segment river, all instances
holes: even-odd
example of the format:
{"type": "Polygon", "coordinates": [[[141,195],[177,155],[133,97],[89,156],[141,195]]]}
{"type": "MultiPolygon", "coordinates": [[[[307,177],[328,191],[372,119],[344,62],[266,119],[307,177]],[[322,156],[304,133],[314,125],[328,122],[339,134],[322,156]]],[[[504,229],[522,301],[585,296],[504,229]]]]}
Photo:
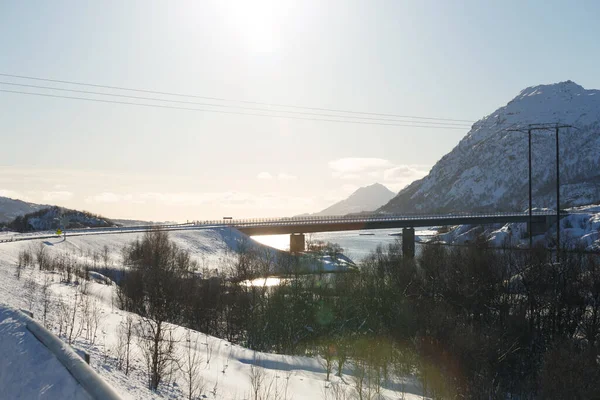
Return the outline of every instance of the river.
{"type": "MultiPolygon", "coordinates": [[[[343,249],[343,254],[358,263],[365,257],[380,245],[386,246],[400,239],[401,241],[401,236],[393,235],[401,233],[402,229],[382,229],[380,230],[356,231],[329,232],[306,234],[306,240],[317,240],[339,244],[343,249]]],[[[265,245],[282,250],[289,250],[290,235],[261,235],[259,236],[252,236],[253,239],[265,245]]],[[[428,228],[422,228],[415,231],[415,235],[421,237],[425,237],[433,235],[436,231],[428,228]]],[[[417,243],[417,253],[420,247],[417,243]]]]}

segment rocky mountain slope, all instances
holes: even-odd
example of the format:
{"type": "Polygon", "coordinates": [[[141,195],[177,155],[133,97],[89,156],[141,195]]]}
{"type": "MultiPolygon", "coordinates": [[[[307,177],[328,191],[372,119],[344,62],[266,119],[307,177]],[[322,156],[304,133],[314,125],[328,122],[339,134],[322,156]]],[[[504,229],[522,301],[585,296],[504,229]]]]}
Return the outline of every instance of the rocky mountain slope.
{"type": "MultiPolygon", "coordinates": [[[[515,128],[527,128],[528,124],[551,123],[570,124],[578,128],[560,129],[561,207],[600,203],[600,90],[587,90],[571,81],[554,84],[534,86],[525,89],[505,106],[478,121],[453,150],[438,161],[427,176],[411,184],[377,211],[385,213],[432,213],[474,211],[521,211],[528,207],[528,146],[527,133],[508,131],[515,128]]],[[[555,134],[552,130],[534,132],[532,141],[533,207],[555,207],[555,134]]]]}
{"type": "Polygon", "coordinates": [[[16,217],[39,210],[49,206],[25,202],[24,201],[0,196],[0,223],[12,221],[16,217]]]}
{"type": "Polygon", "coordinates": [[[376,183],[369,186],[359,188],[347,198],[332,205],[332,206],[312,215],[343,215],[352,213],[367,212],[373,211],[385,204],[394,197],[395,193],[390,190],[382,184],[376,183]]]}

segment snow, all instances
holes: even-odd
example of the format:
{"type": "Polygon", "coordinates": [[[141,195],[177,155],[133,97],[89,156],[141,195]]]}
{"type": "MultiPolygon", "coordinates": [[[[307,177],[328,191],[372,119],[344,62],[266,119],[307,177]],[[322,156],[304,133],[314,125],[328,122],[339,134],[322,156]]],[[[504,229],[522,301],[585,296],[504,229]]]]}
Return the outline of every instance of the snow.
{"type": "MultiPolygon", "coordinates": [[[[526,88],[506,105],[475,123],[456,147],[437,162],[426,177],[409,185],[379,211],[387,213],[430,213],[522,210],[527,207],[528,157],[527,133],[509,131],[515,128],[526,129],[529,123],[571,124],[578,129],[560,129],[561,200],[564,208],[600,202],[600,196],[600,134],[600,98],[598,90],[587,90],[570,81],[548,85],[542,85],[526,88]]],[[[555,136],[553,128],[546,132],[538,131],[532,135],[532,151],[533,197],[534,207],[546,207],[556,202],[555,184],[556,180],[555,136]]]]}
{"type": "MultiPolygon", "coordinates": [[[[100,327],[94,343],[85,339],[83,334],[74,341],[73,345],[91,355],[91,367],[126,399],[172,399],[185,397],[185,381],[179,371],[155,393],[147,389],[147,379],[142,358],[135,340],[132,370],[128,376],[118,369],[115,356],[119,326],[130,314],[117,308],[115,302],[116,285],[110,281],[105,285],[106,275],[93,273],[89,282],[83,280],[78,284],[59,283],[58,275],[29,267],[23,271],[20,281],[15,276],[15,263],[21,250],[42,245],[54,255],[66,255],[91,262],[93,253],[101,253],[106,245],[112,264],[119,264],[120,250],[126,243],[140,237],[143,233],[128,233],[72,237],[65,240],[60,238],[4,243],[0,243],[0,302],[16,308],[30,308],[39,321],[42,314],[39,286],[50,279],[49,292],[54,303],[61,299],[72,306],[76,295],[87,299],[97,306],[101,317],[100,327]],[[37,285],[37,300],[31,301],[27,288],[32,286],[31,281],[37,285]]],[[[177,351],[181,356],[191,352],[204,359],[198,375],[204,383],[202,393],[205,399],[249,399],[251,391],[250,377],[253,370],[264,373],[266,382],[285,395],[281,399],[309,400],[325,398],[325,394],[332,391],[332,383],[350,392],[352,380],[346,375],[345,382],[334,376],[331,382],[325,382],[325,371],[318,358],[261,353],[250,350],[221,339],[173,325],[174,334],[177,339],[177,351]]],[[[9,389],[2,392],[9,398],[16,398],[25,390],[28,395],[22,398],[37,398],[32,391],[51,390],[62,390],[47,398],[78,398],[60,376],[48,375],[49,386],[42,386],[44,373],[59,374],[60,366],[52,367],[39,357],[37,349],[21,355],[26,378],[41,376],[40,383],[23,380],[20,374],[0,374],[0,387],[9,389]]],[[[227,228],[170,232],[170,237],[177,245],[190,250],[195,260],[204,260],[208,266],[213,262],[218,263],[233,252],[245,235],[227,228]]],[[[2,334],[0,368],[8,369],[6,360],[18,359],[14,343],[24,340],[21,328],[10,328],[0,325],[2,334]],[[7,335],[13,339],[3,339],[7,335]]],[[[420,387],[415,377],[402,378],[406,399],[422,399],[420,387]]],[[[381,392],[387,398],[400,398],[399,382],[393,382],[381,392]]],[[[57,306],[50,309],[48,329],[57,333],[57,306]]],[[[77,316],[77,324],[83,323],[77,316]]]]}
{"type": "Polygon", "coordinates": [[[62,399],[66,400],[85,399],[91,399],[87,392],[83,389],[68,371],[58,360],[32,333],[27,330],[25,321],[16,310],[0,304],[0,387],[2,391],[0,397],[14,399],[62,399]]]}
{"type": "MultiPolygon", "coordinates": [[[[466,244],[475,240],[481,234],[489,244],[495,247],[509,246],[514,247],[527,247],[529,242],[527,231],[527,225],[523,223],[510,223],[505,225],[499,224],[484,227],[471,225],[462,225],[454,227],[449,232],[436,235],[422,242],[434,241],[449,244],[466,244]]],[[[600,251],[600,207],[596,205],[591,205],[566,210],[573,212],[577,212],[561,218],[561,244],[562,248],[583,249],[589,251],[600,251]]],[[[547,232],[541,235],[534,236],[533,241],[548,246],[553,246],[556,233],[556,224],[554,223],[547,232]]]]}
{"type": "Polygon", "coordinates": [[[373,211],[382,206],[395,196],[395,193],[390,190],[382,184],[376,183],[369,186],[359,188],[347,198],[336,203],[313,215],[327,216],[336,215],[344,215],[353,213],[368,212],[373,211]]]}

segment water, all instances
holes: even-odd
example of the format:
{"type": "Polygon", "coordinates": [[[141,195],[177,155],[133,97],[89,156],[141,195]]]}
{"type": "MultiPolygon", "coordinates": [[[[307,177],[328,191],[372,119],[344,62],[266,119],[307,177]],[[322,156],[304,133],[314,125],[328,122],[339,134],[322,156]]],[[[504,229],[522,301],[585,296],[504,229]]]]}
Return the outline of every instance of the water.
{"type": "MultiPolygon", "coordinates": [[[[386,246],[398,240],[401,240],[401,236],[391,235],[401,233],[402,229],[383,229],[381,230],[329,232],[306,234],[306,241],[313,240],[318,240],[328,242],[337,243],[344,249],[343,254],[356,262],[360,262],[365,257],[380,245],[386,246]]],[[[260,236],[252,236],[253,239],[268,246],[283,250],[289,250],[289,243],[290,239],[289,235],[262,235],[260,236]]],[[[423,228],[415,231],[415,235],[422,237],[434,235],[435,231],[427,228],[423,228]]]]}

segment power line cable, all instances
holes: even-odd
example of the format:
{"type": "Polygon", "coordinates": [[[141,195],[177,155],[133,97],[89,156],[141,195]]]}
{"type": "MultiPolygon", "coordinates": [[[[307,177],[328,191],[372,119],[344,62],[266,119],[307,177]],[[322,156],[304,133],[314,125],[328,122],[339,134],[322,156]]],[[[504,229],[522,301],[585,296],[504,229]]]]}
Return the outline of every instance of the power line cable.
{"type": "Polygon", "coordinates": [[[469,120],[442,118],[432,117],[410,116],[405,115],[365,112],[326,108],[300,106],[260,102],[228,99],[216,97],[211,97],[177,93],[148,90],[105,85],[87,83],[72,81],[52,79],[42,78],[29,76],[0,73],[1,76],[50,82],[102,88],[146,93],[164,95],[184,97],[229,102],[234,102],[259,105],[273,107],[279,107],[320,111],[324,111],[342,113],[359,114],[385,117],[404,118],[428,120],[472,123],[476,121],[469,120]]]}
{"type": "Polygon", "coordinates": [[[364,120],[404,123],[411,124],[416,123],[432,125],[457,126],[470,127],[470,124],[462,123],[452,123],[421,121],[400,120],[354,116],[344,116],[332,114],[314,113],[297,111],[273,110],[253,107],[235,106],[216,104],[164,99],[153,97],[146,97],[107,93],[53,87],[45,86],[21,84],[9,82],[0,81],[0,84],[7,85],[31,88],[52,90],[68,92],[107,96],[143,100],[168,102],[173,103],[197,105],[214,107],[235,108],[254,111],[291,113],[293,114],[317,116],[321,117],[350,118],[364,120]]]}
{"type": "Polygon", "coordinates": [[[44,93],[37,93],[0,89],[0,92],[18,94],[68,99],[77,100],[117,104],[159,108],[168,109],[173,109],[204,112],[209,112],[227,114],[255,116],[277,118],[314,121],[320,121],[342,123],[348,123],[366,125],[393,126],[397,126],[419,128],[446,129],[465,129],[465,127],[451,126],[438,126],[440,125],[428,126],[407,124],[361,121],[315,118],[291,116],[268,114],[250,113],[232,111],[204,109],[183,107],[172,106],[156,104],[139,103],[113,100],[109,100],[81,97],[56,95],[44,93]]]}

